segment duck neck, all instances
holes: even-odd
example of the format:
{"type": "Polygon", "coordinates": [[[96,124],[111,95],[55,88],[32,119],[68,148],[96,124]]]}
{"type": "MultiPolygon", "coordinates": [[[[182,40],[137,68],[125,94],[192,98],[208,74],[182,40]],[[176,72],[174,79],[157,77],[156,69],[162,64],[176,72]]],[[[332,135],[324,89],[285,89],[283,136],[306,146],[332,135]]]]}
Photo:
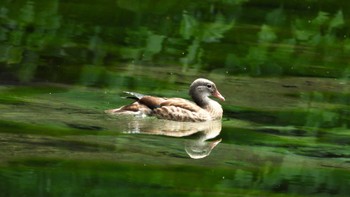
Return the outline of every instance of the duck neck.
{"type": "Polygon", "coordinates": [[[210,113],[212,118],[215,119],[220,119],[222,117],[223,113],[223,111],[221,105],[217,102],[211,99],[208,100],[210,100],[208,104],[206,105],[205,109],[210,113]]]}
{"type": "Polygon", "coordinates": [[[222,117],[223,111],[221,105],[217,102],[211,99],[207,96],[198,97],[194,96],[192,96],[194,102],[199,106],[209,112],[209,113],[213,119],[218,119],[222,117]]]}
{"type": "Polygon", "coordinates": [[[210,103],[210,101],[214,101],[207,96],[199,96],[195,94],[192,94],[191,96],[193,100],[196,104],[202,108],[206,108],[210,103]]]}

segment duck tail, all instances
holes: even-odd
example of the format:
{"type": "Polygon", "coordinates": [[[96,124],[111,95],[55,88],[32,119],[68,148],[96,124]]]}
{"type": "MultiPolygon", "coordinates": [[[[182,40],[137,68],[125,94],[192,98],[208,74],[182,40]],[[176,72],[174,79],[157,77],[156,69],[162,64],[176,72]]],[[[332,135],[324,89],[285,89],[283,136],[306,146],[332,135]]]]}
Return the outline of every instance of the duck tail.
{"type": "Polygon", "coordinates": [[[139,93],[133,92],[124,91],[125,94],[127,94],[129,95],[124,98],[127,98],[136,100],[140,100],[142,97],[146,96],[144,95],[139,93]]]}

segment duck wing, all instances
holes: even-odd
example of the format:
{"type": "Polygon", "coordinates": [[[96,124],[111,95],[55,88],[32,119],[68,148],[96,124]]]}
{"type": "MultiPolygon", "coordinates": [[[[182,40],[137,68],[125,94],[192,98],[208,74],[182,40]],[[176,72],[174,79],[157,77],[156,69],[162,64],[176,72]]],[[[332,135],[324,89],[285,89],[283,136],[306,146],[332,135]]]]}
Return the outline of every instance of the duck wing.
{"type": "Polygon", "coordinates": [[[152,96],[145,96],[138,100],[139,103],[144,105],[150,108],[151,109],[153,109],[161,107],[162,103],[163,103],[167,100],[164,98],[152,96]]]}
{"type": "Polygon", "coordinates": [[[198,111],[202,110],[202,108],[198,106],[198,105],[191,101],[185,99],[179,98],[171,98],[167,99],[163,102],[162,102],[160,106],[162,107],[165,106],[174,106],[178,108],[180,108],[194,112],[198,112],[198,111]]]}
{"type": "Polygon", "coordinates": [[[159,118],[164,119],[177,121],[194,122],[198,122],[203,121],[210,120],[210,117],[208,113],[203,109],[194,103],[185,99],[179,98],[170,98],[165,100],[165,101],[161,103],[160,107],[153,109],[153,115],[154,115],[159,118]]]}
{"type": "Polygon", "coordinates": [[[211,119],[207,111],[203,109],[193,102],[185,99],[179,98],[165,98],[153,96],[150,96],[132,92],[124,92],[130,95],[126,98],[130,98],[136,100],[133,103],[119,108],[105,111],[111,114],[118,114],[153,115],[159,118],[164,119],[178,121],[196,122],[209,120],[211,119]]]}

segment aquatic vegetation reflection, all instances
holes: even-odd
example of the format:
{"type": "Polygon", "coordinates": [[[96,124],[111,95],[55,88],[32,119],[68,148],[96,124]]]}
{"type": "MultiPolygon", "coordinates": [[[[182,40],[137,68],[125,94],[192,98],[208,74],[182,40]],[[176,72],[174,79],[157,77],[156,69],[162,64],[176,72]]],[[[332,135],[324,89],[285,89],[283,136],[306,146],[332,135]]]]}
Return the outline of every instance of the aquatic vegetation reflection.
{"type": "MultiPolygon", "coordinates": [[[[130,3],[119,1],[114,6],[104,7],[103,17],[98,9],[86,16],[86,10],[96,8],[88,4],[82,9],[75,9],[73,4],[56,1],[43,3],[36,1],[22,0],[16,5],[6,2],[2,2],[0,13],[0,51],[0,63],[5,66],[0,68],[6,80],[17,80],[23,82],[29,82],[35,80],[45,80],[88,85],[110,85],[104,69],[108,70],[123,67],[128,63],[140,64],[145,66],[156,65],[163,67],[177,64],[185,74],[190,68],[199,72],[203,70],[258,76],[275,75],[294,75],[332,77],[347,77],[349,68],[346,58],[349,54],[350,42],[346,30],[346,7],[325,11],[321,9],[309,9],[308,14],[292,15],[293,8],[283,4],[277,4],[269,9],[260,10],[265,17],[259,16],[259,20],[254,20],[257,16],[251,15],[257,8],[252,5],[259,4],[254,1],[208,1],[202,4],[187,2],[180,4],[171,1],[154,6],[153,1],[130,3]],[[252,6],[244,6],[249,2],[252,6]],[[43,72],[48,70],[53,72],[43,72]]],[[[314,1],[315,7],[323,2],[314,1]]]]}

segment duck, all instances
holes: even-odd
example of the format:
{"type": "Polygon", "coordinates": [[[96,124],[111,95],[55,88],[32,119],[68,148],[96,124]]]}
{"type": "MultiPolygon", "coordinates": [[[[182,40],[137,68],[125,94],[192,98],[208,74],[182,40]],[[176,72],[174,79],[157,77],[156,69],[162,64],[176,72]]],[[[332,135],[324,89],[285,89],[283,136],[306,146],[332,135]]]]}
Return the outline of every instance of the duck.
{"type": "Polygon", "coordinates": [[[210,98],[210,96],[214,97],[222,101],[225,101],[225,99],[218,90],[214,82],[204,78],[198,78],[192,82],[189,88],[189,94],[193,101],[181,98],[166,98],[154,96],[151,96],[133,92],[124,92],[130,96],[126,97],[136,100],[132,103],[115,109],[106,110],[105,112],[112,115],[126,115],[124,114],[142,116],[154,116],[161,119],[184,122],[202,122],[222,119],[223,113],[222,106],[216,101],[210,98]]]}

